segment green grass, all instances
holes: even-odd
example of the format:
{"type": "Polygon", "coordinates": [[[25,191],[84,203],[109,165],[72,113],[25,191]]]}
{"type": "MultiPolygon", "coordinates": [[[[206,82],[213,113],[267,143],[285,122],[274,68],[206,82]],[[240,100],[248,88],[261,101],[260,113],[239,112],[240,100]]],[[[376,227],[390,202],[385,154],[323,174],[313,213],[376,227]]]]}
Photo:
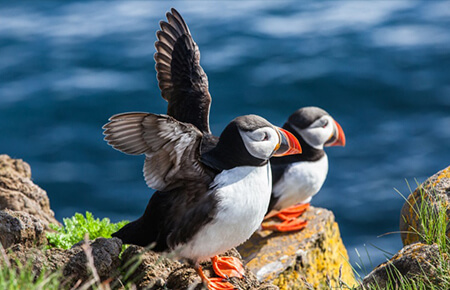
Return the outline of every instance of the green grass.
{"type": "MultiPolygon", "coordinates": [[[[419,224],[418,228],[412,231],[418,235],[421,242],[430,245],[436,244],[439,249],[439,257],[436,256],[439,267],[433,267],[436,275],[432,279],[424,273],[411,277],[405,277],[394,267],[387,268],[388,279],[387,284],[384,288],[377,284],[367,287],[358,289],[377,290],[385,289],[390,290],[433,290],[450,289],[450,263],[449,259],[450,253],[450,240],[446,233],[449,223],[449,219],[447,213],[447,203],[443,200],[439,199],[432,188],[428,193],[423,191],[418,184],[420,201],[415,200],[415,204],[420,204],[420,206],[414,206],[410,204],[418,218],[419,224]],[[431,202],[437,205],[436,207],[430,206],[431,202]]],[[[408,202],[407,198],[398,191],[397,192],[408,202]]],[[[364,264],[357,267],[365,270],[364,264]]],[[[359,272],[355,271],[355,275],[359,276],[359,272]]],[[[340,288],[344,290],[349,288],[340,288]]],[[[410,192],[412,193],[411,187],[410,192]]]]}
{"type": "MultiPolygon", "coordinates": [[[[420,197],[420,205],[418,208],[410,204],[419,219],[420,224],[419,229],[412,229],[420,238],[423,242],[430,245],[435,243],[439,246],[441,253],[450,253],[450,240],[446,233],[448,225],[447,206],[445,200],[437,195],[434,189],[430,189],[430,195],[426,192],[418,185],[420,197]],[[437,208],[429,205],[433,203],[436,204],[437,208]]],[[[409,201],[404,197],[407,203],[409,201]]],[[[419,203],[415,200],[415,204],[419,203]]]]}
{"type": "Polygon", "coordinates": [[[129,221],[123,221],[116,223],[111,223],[108,218],[103,218],[101,221],[98,217],[96,220],[90,212],[86,212],[86,217],[79,213],[77,213],[72,217],[63,219],[63,226],[50,225],[51,228],[57,232],[51,233],[47,233],[47,237],[50,247],[53,247],[65,249],[69,249],[75,244],[83,240],[85,235],[88,234],[89,239],[93,240],[99,237],[111,238],[111,234],[123,227],[129,221]]]}
{"type": "Polygon", "coordinates": [[[12,266],[8,259],[4,250],[0,244],[0,249],[2,256],[0,259],[0,289],[16,290],[47,289],[51,290],[62,289],[61,280],[62,274],[59,272],[49,273],[44,270],[38,275],[35,274],[33,270],[33,266],[31,262],[24,265],[17,261],[15,263],[16,265],[12,266]]]}
{"type": "Polygon", "coordinates": [[[0,265],[0,289],[16,290],[37,289],[61,289],[61,283],[59,278],[62,276],[60,273],[46,273],[44,270],[40,275],[36,276],[33,272],[31,267],[27,265],[20,265],[18,269],[16,268],[11,268],[4,265],[0,265]]]}

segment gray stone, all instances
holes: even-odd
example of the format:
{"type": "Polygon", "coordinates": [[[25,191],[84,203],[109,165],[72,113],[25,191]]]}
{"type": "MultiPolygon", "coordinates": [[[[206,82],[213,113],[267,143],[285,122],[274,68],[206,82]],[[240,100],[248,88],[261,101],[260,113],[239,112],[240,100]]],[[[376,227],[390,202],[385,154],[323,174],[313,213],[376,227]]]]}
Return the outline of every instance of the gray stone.
{"type": "Polygon", "coordinates": [[[52,249],[46,250],[35,248],[27,248],[20,244],[17,244],[8,249],[8,254],[10,261],[12,265],[16,265],[19,263],[22,265],[26,265],[31,262],[33,273],[38,276],[45,268],[46,271],[51,273],[62,269],[64,265],[68,261],[69,257],[67,250],[59,249],[52,249]]]}
{"type": "Polygon", "coordinates": [[[91,276],[94,267],[101,281],[111,277],[115,276],[121,263],[119,257],[122,246],[122,241],[117,238],[105,239],[107,238],[98,238],[94,241],[88,241],[87,248],[84,241],[75,244],[68,252],[70,257],[63,270],[64,275],[85,281],[91,276]],[[87,251],[93,260],[93,264],[88,265],[88,259],[86,253],[87,251]]]}
{"type": "Polygon", "coordinates": [[[127,271],[133,272],[126,278],[126,281],[133,283],[140,289],[144,288],[149,289],[162,289],[168,276],[174,269],[178,268],[182,265],[178,262],[168,258],[164,255],[159,254],[139,246],[131,245],[126,249],[122,255],[122,263],[124,276],[127,271]]]}
{"type": "Polygon", "coordinates": [[[47,242],[45,235],[44,227],[41,221],[28,213],[19,211],[12,211],[8,209],[0,211],[0,242],[4,248],[8,248],[15,244],[20,244],[25,247],[29,247],[33,246],[38,247],[46,244],[47,242]]]}
{"type": "Polygon", "coordinates": [[[70,249],[66,250],[53,248],[45,250],[34,248],[26,248],[19,244],[12,246],[8,254],[11,263],[14,264],[20,263],[24,265],[31,262],[33,266],[33,272],[38,276],[44,268],[48,272],[62,271],[65,285],[72,286],[76,284],[80,285],[93,278],[92,271],[93,267],[88,264],[88,260],[86,254],[86,250],[91,251],[91,255],[95,269],[101,281],[117,276],[120,264],[119,255],[121,251],[122,243],[120,239],[114,238],[111,239],[99,238],[94,241],[88,241],[89,247],[83,248],[85,243],[81,242],[75,245],[70,249]]]}
{"type": "Polygon", "coordinates": [[[441,265],[441,261],[439,258],[440,253],[437,245],[428,245],[420,243],[416,243],[411,245],[406,246],[395,255],[388,261],[378,266],[363,279],[362,285],[366,288],[371,289],[369,285],[378,285],[382,290],[390,283],[399,286],[405,278],[412,279],[426,276],[433,284],[433,280],[436,275],[436,271],[441,265]]]}

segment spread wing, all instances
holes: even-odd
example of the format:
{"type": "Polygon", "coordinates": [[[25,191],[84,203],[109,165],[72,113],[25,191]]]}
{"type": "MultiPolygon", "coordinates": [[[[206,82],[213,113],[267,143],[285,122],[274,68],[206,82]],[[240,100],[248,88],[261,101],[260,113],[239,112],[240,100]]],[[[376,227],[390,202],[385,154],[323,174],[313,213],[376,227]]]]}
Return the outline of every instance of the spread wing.
{"type": "Polygon", "coordinates": [[[158,40],[155,45],[157,51],[154,56],[156,63],[157,78],[161,92],[163,98],[168,101],[168,107],[167,114],[182,122],[189,123],[194,125],[203,132],[210,133],[209,124],[209,113],[211,98],[208,88],[208,79],[200,64],[200,52],[190,33],[189,29],[182,17],[173,7],[166,15],[168,22],[162,21],[160,23],[161,30],[157,32],[157,36],[158,40]]]}
{"type": "Polygon", "coordinates": [[[109,120],[110,122],[103,126],[106,141],[114,148],[127,154],[137,155],[144,154],[146,157],[143,171],[146,183],[150,187],[160,191],[168,191],[191,182],[197,183],[200,182],[209,184],[211,178],[199,162],[200,146],[202,140],[203,134],[193,125],[180,122],[169,116],[147,113],[125,113],[112,116],[109,120]]]}

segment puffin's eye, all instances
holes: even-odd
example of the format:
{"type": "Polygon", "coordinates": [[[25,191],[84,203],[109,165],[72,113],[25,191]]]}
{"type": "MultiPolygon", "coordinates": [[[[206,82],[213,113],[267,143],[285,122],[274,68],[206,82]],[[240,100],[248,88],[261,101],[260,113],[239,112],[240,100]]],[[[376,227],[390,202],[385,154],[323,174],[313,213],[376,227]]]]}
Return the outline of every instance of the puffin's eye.
{"type": "Polygon", "coordinates": [[[269,138],[267,132],[264,132],[264,135],[262,141],[267,141],[269,138]]]}
{"type": "Polygon", "coordinates": [[[328,124],[328,120],[325,119],[323,122],[322,127],[325,128],[328,124]]]}

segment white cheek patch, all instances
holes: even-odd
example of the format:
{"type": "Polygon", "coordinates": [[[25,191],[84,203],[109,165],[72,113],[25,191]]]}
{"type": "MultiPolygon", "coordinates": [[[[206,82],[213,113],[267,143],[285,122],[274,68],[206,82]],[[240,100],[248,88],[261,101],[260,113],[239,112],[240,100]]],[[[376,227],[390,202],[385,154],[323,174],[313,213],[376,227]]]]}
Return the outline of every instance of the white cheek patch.
{"type": "Polygon", "coordinates": [[[320,119],[312,123],[310,127],[304,129],[300,129],[294,125],[292,125],[296,130],[310,146],[316,149],[321,150],[323,149],[324,144],[328,141],[330,137],[333,132],[333,122],[332,118],[328,116],[325,116],[320,119]],[[319,126],[315,127],[315,123],[320,123],[320,120],[326,118],[328,122],[326,127],[319,126]]]}
{"type": "Polygon", "coordinates": [[[257,158],[261,159],[266,160],[270,158],[275,148],[278,143],[279,139],[278,135],[274,129],[270,128],[262,128],[251,132],[247,131],[243,131],[239,130],[240,135],[247,150],[251,155],[257,158]],[[263,130],[266,132],[268,137],[267,140],[256,140],[251,138],[251,134],[258,135],[258,130],[263,130]]]}
{"type": "Polygon", "coordinates": [[[300,134],[307,143],[312,147],[319,150],[323,149],[324,142],[323,142],[321,137],[323,129],[321,128],[316,128],[312,129],[306,129],[302,130],[299,132],[300,134]]]}

